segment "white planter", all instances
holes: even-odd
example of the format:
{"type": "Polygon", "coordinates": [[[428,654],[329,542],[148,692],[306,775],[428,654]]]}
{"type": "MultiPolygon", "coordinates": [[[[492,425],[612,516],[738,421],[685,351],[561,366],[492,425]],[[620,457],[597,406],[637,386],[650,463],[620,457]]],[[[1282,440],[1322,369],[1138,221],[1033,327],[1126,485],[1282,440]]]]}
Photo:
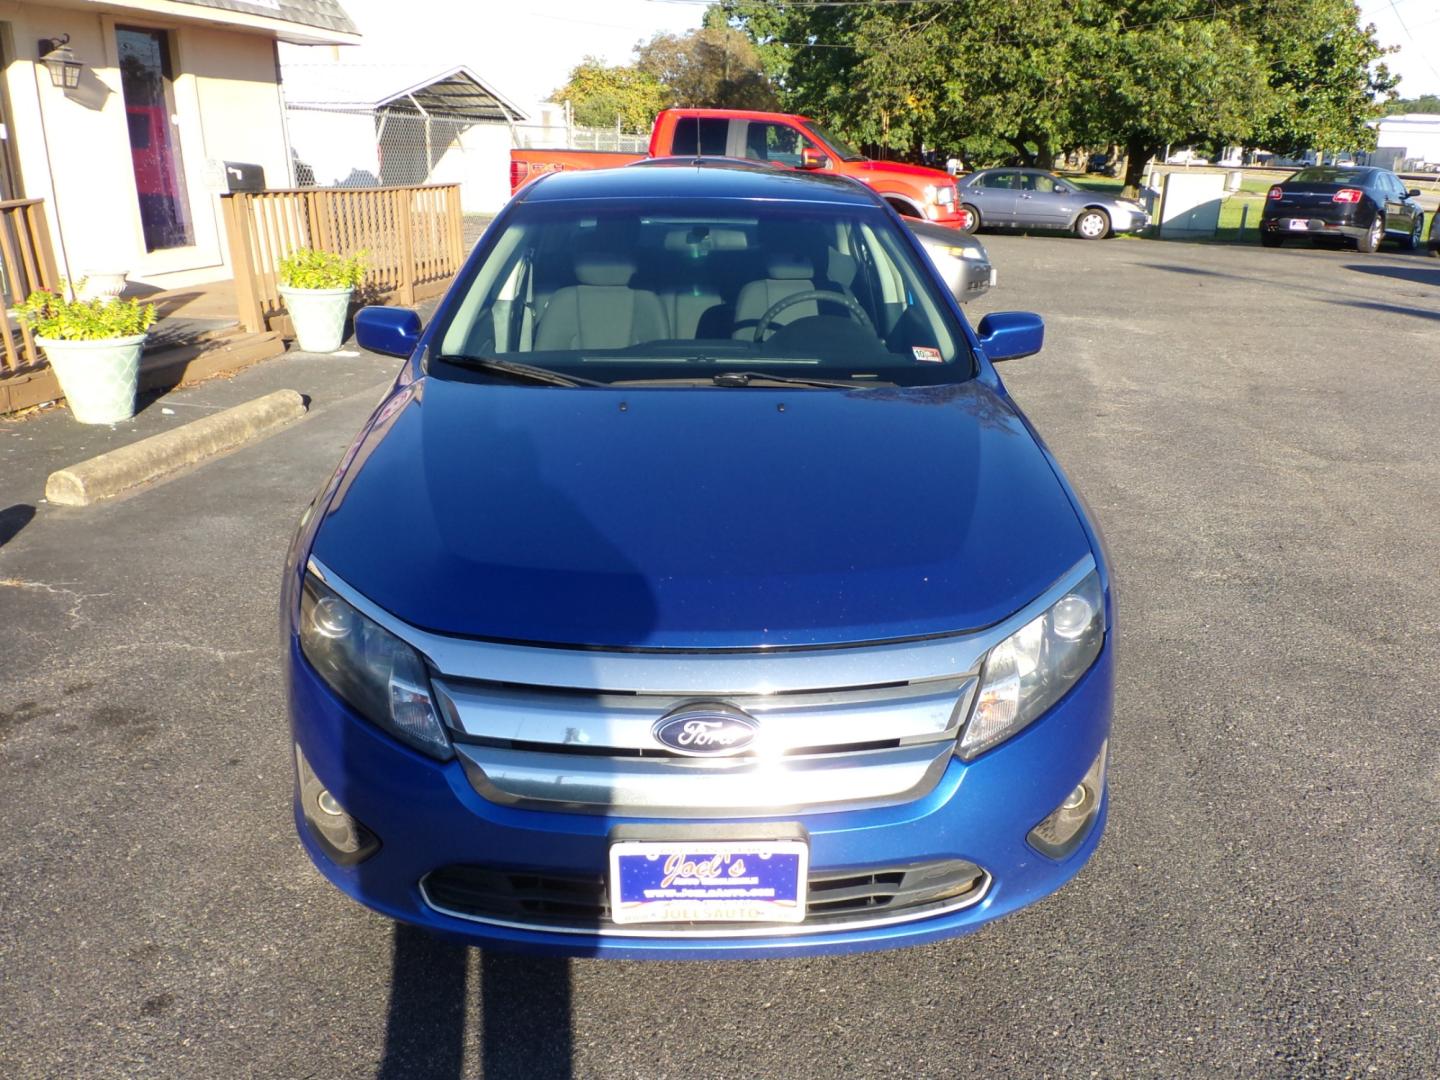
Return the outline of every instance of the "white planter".
{"type": "Polygon", "coordinates": [[[102,270],[91,270],[84,274],[84,287],[80,294],[80,299],[91,300],[103,300],[119,297],[125,286],[128,271],[102,270]]]}
{"type": "Polygon", "coordinates": [[[301,289],[281,285],[278,291],[284,300],[293,325],[298,346],[303,351],[319,353],[335,352],[340,348],[343,338],[344,325],[353,289],[301,289]]]}
{"type": "Polygon", "coordinates": [[[134,414],[139,365],[146,334],[89,341],[63,341],[36,337],[56,375],[71,411],[77,421],[89,424],[111,424],[131,418],[134,414]]]}

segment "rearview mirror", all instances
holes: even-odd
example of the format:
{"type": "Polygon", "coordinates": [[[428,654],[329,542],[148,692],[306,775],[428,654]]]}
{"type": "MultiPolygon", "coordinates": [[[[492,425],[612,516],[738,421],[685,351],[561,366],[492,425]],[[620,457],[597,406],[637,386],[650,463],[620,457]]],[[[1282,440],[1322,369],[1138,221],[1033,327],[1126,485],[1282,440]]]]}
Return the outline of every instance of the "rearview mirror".
{"type": "Polygon", "coordinates": [[[801,151],[800,168],[806,170],[816,170],[828,167],[830,158],[812,146],[804,146],[801,151]]]}
{"type": "Polygon", "coordinates": [[[987,315],[981,321],[976,331],[981,346],[990,361],[995,362],[1031,355],[1039,352],[1044,344],[1044,326],[1042,318],[1037,314],[1026,312],[1001,312],[987,315]]]}
{"type": "Polygon", "coordinates": [[[422,326],[419,314],[412,309],[380,306],[365,306],[355,316],[355,341],[361,348],[386,355],[408,358],[414,351],[420,339],[422,326]]]}
{"type": "Polygon", "coordinates": [[[1407,197],[1416,198],[1420,197],[1422,193],[1420,189],[1416,188],[1412,188],[1407,191],[1407,197]]]}

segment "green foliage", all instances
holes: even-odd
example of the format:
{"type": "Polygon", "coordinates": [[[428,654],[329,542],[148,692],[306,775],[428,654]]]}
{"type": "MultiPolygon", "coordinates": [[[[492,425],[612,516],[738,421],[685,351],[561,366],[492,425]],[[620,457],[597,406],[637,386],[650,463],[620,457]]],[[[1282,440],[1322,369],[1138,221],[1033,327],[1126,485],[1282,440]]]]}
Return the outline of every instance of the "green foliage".
{"type": "Polygon", "coordinates": [[[1271,103],[1256,132],[1257,144],[1283,153],[1304,150],[1361,150],[1375,147],[1375,131],[1364,123],[1383,115],[1398,81],[1378,59],[1390,51],[1377,44],[1372,25],[1360,26],[1354,0],[1274,0],[1261,19],[1254,20],[1254,35],[1269,61],[1271,103]]]}
{"type": "Polygon", "coordinates": [[[1415,98],[1407,99],[1396,99],[1387,104],[1384,108],[1383,115],[1400,115],[1410,113],[1422,113],[1433,114],[1440,113],[1440,95],[1426,94],[1415,98]]]}
{"type": "Polygon", "coordinates": [[[279,266],[280,285],[300,289],[337,289],[358,287],[364,279],[366,268],[364,253],[346,256],[310,248],[299,248],[281,259],[279,266]]]}
{"type": "MultiPolygon", "coordinates": [[[[19,319],[34,333],[43,338],[64,341],[88,341],[127,337],[143,333],[156,321],[157,315],[154,304],[142,305],[135,299],[123,300],[117,297],[100,300],[67,299],[63,293],[40,290],[31,293],[17,312],[19,319]]],[[[80,290],[85,285],[82,279],[76,286],[80,290]]]]}
{"type": "Polygon", "coordinates": [[[766,110],[775,108],[778,102],[755,45],[742,31],[723,25],[709,25],[716,22],[713,8],[706,12],[707,25],[685,34],[657,34],[648,42],[636,47],[636,66],[641,72],[650,74],[668,90],[668,104],[683,107],[713,107],[766,110]]]}
{"type": "Polygon", "coordinates": [[[663,84],[652,74],[633,65],[608,67],[595,57],[586,57],[572,72],[566,85],[550,95],[555,102],[570,102],[575,122],[583,126],[612,128],[618,120],[622,128],[632,131],[649,131],[656,114],[669,103],[669,94],[663,84]]]}
{"type": "Polygon", "coordinates": [[[781,0],[721,0],[720,8],[732,24],[748,32],[787,109],[810,113],[852,140],[899,152],[927,146],[964,151],[972,166],[1005,156],[1048,164],[1056,151],[1116,143],[1127,147],[1133,184],[1146,159],[1167,145],[1213,142],[1286,148],[1361,148],[1374,139],[1365,122],[1379,113],[1375,97],[1391,92],[1395,81],[1378,60],[1384,53],[1352,0],[969,0],[953,3],[826,6],[781,0]]]}

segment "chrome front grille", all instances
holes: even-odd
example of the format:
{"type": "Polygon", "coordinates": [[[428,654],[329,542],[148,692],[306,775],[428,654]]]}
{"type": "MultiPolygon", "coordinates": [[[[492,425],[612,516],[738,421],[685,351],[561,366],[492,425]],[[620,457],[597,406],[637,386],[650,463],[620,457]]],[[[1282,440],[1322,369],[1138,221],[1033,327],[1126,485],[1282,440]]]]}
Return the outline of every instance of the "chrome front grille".
{"type": "Polygon", "coordinates": [[[924,797],[942,777],[970,709],[986,652],[1050,607],[1095,567],[1088,554],[1019,612],[988,628],[949,636],[813,649],[697,650],[604,650],[479,641],[423,631],[394,617],[311,558],[308,568],[361,612],[417,649],[429,663],[436,697],[451,732],[458,757],[476,791],[491,801],[518,807],[603,814],[692,818],[769,816],[898,804],[924,797]],[[655,722],[686,706],[704,704],[740,710],[758,723],[756,738],[739,753],[701,757],[676,755],[655,737],[655,722]]]}
{"type": "Polygon", "coordinates": [[[692,817],[748,816],[882,805],[913,800],[933,788],[945,770],[975,689],[976,677],[967,674],[898,685],[727,696],[723,701],[758,722],[757,738],[741,753],[710,757],[685,756],[668,749],[653,735],[656,720],[696,700],[671,694],[624,694],[507,686],[442,678],[432,682],[444,716],[454,732],[457,753],[475,789],[488,799],[504,804],[556,810],[692,817]]]}

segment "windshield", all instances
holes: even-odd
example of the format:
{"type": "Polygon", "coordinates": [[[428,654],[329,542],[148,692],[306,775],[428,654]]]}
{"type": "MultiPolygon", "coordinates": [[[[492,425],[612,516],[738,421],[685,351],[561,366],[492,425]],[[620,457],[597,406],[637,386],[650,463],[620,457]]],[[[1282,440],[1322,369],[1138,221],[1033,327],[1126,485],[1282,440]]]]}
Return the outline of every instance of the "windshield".
{"type": "Polygon", "coordinates": [[[521,203],[462,286],[460,300],[437,334],[439,364],[431,373],[461,377],[453,368],[484,368],[493,376],[521,377],[520,365],[568,377],[554,383],[689,381],[720,386],[764,385],[766,378],[804,380],[807,385],[925,385],[962,381],[974,375],[974,361],[962,332],[931,276],[892,221],[878,208],[757,201],[670,201],[661,209],[631,201],[521,203]]]}
{"type": "Polygon", "coordinates": [[[846,142],[813,121],[807,121],[803,126],[843,160],[849,162],[868,160],[846,142]]]}

